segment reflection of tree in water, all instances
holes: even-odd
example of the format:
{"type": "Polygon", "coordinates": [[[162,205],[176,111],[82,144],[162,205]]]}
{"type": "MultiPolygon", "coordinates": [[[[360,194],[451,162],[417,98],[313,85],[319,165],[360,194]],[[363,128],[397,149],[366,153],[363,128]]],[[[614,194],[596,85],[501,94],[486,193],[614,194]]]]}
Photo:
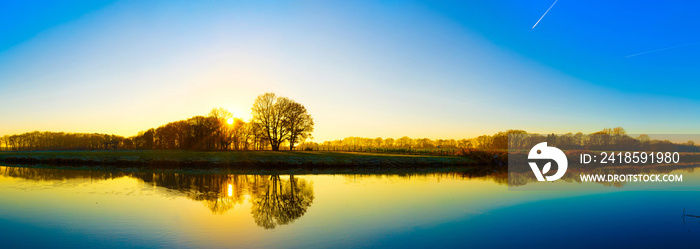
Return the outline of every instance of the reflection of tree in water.
{"type": "MultiPolygon", "coordinates": [[[[93,180],[105,180],[123,177],[132,177],[151,185],[176,191],[160,191],[170,195],[184,196],[192,200],[200,202],[215,214],[223,214],[248,201],[251,203],[251,213],[257,225],[266,229],[273,229],[280,225],[289,224],[303,216],[314,201],[314,193],[312,183],[295,176],[263,175],[235,175],[213,174],[177,173],[113,172],[78,170],[15,167],[0,167],[0,174],[7,176],[39,181],[60,181],[88,179],[93,180]]],[[[464,172],[384,174],[345,175],[346,179],[351,180],[358,178],[374,178],[386,180],[395,177],[409,179],[468,179],[481,179],[503,184],[507,182],[507,174],[499,170],[486,168],[481,172],[468,171],[464,172]]]]}
{"type": "Polygon", "coordinates": [[[122,177],[128,175],[123,172],[94,171],[84,170],[68,170],[62,169],[40,168],[14,167],[0,166],[0,175],[11,177],[15,177],[37,181],[50,181],[80,179],[104,180],[122,177]]]}
{"type": "Polygon", "coordinates": [[[312,185],[307,183],[304,179],[300,179],[290,176],[288,180],[281,179],[279,175],[268,176],[260,175],[219,175],[164,173],[154,173],[148,174],[136,173],[131,175],[153,185],[183,192],[187,198],[201,202],[215,214],[223,214],[245,201],[246,195],[250,196],[252,205],[252,213],[257,224],[266,228],[273,228],[277,225],[287,224],[303,215],[314,199],[312,185]]]}
{"type": "Polygon", "coordinates": [[[192,174],[170,173],[152,173],[148,174],[138,173],[131,175],[153,185],[166,188],[176,190],[184,194],[187,198],[201,202],[213,213],[218,214],[223,214],[234,208],[238,204],[242,204],[245,198],[243,190],[247,189],[248,176],[242,175],[192,174]],[[229,194],[228,187],[231,184],[231,191],[229,194]]]}
{"type": "Polygon", "coordinates": [[[277,175],[272,175],[266,180],[263,178],[255,182],[251,192],[253,197],[251,211],[255,221],[258,225],[268,229],[274,228],[278,225],[285,225],[304,215],[304,214],[313,201],[314,197],[312,185],[307,183],[304,179],[298,179],[291,175],[287,181],[282,179],[277,175]]]}
{"type": "Polygon", "coordinates": [[[501,185],[508,185],[508,174],[505,168],[493,169],[488,167],[488,170],[476,171],[471,170],[466,172],[454,172],[432,173],[414,173],[392,174],[352,174],[345,175],[346,181],[351,182],[355,182],[358,178],[362,179],[373,178],[385,180],[390,180],[391,178],[406,179],[434,179],[438,181],[443,179],[462,180],[480,180],[491,181],[501,185]]]}
{"type": "Polygon", "coordinates": [[[223,214],[233,209],[236,205],[243,204],[248,195],[252,204],[251,212],[257,224],[267,229],[274,228],[278,225],[288,224],[304,215],[314,198],[313,186],[304,179],[290,176],[286,179],[277,175],[238,175],[204,174],[160,173],[141,173],[93,171],[79,170],[18,167],[6,167],[0,166],[0,175],[38,181],[63,182],[69,180],[106,180],[128,176],[135,178],[152,185],[174,190],[188,198],[202,203],[214,214],[223,214]]]}

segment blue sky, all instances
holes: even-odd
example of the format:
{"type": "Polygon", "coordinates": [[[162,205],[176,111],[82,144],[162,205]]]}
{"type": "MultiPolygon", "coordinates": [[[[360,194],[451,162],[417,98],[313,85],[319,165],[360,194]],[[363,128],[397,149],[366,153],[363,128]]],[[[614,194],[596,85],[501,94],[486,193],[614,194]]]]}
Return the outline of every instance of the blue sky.
{"type": "Polygon", "coordinates": [[[175,120],[206,114],[213,107],[223,106],[239,117],[250,118],[250,107],[256,96],[270,90],[306,105],[316,122],[315,141],[339,139],[345,136],[459,138],[488,134],[507,129],[524,129],[535,133],[592,132],[608,127],[623,126],[631,133],[698,133],[700,102],[698,96],[700,33],[694,32],[700,20],[694,12],[700,4],[689,1],[646,1],[624,2],[559,0],[533,30],[532,26],[555,1],[383,1],[215,2],[193,1],[92,1],[83,3],[30,1],[0,2],[0,135],[37,130],[112,133],[127,136],[175,120]]]}

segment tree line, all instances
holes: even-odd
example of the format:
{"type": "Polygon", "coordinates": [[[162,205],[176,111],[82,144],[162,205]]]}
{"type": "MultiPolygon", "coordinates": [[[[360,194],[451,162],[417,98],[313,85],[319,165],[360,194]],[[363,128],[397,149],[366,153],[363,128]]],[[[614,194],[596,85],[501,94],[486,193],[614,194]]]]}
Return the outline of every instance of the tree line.
{"type": "Polygon", "coordinates": [[[463,149],[484,150],[507,150],[510,145],[510,149],[529,149],[539,142],[547,141],[548,145],[567,150],[628,150],[700,152],[700,148],[692,141],[681,143],[674,143],[668,140],[653,140],[647,135],[640,135],[636,137],[630,137],[622,127],[606,128],[600,131],[589,134],[577,133],[557,134],[537,134],[529,133],[523,130],[509,130],[490,135],[483,135],[468,139],[444,139],[412,138],[405,136],[397,139],[376,137],[378,138],[348,137],[341,140],[327,141],[321,143],[311,142],[303,143],[300,147],[306,150],[355,151],[408,153],[417,154],[452,154],[463,149]]]}
{"type": "Polygon", "coordinates": [[[285,97],[279,97],[272,93],[266,93],[257,97],[251,109],[253,117],[250,121],[246,122],[240,118],[234,118],[232,114],[223,108],[215,108],[206,116],[195,116],[188,119],[171,122],[159,127],[139,132],[136,136],[128,137],[95,133],[31,132],[15,135],[7,135],[0,138],[0,148],[7,150],[119,150],[137,149],[141,150],[160,149],[217,150],[262,150],[266,149],[279,150],[281,145],[286,144],[290,150],[294,150],[296,145],[311,137],[314,127],[313,119],[303,105],[285,97]]]}
{"type": "Polygon", "coordinates": [[[484,135],[468,139],[440,139],[418,138],[412,138],[405,136],[397,139],[391,138],[381,138],[347,137],[341,140],[327,141],[321,143],[311,142],[302,143],[301,147],[306,150],[328,150],[351,151],[366,151],[369,149],[417,149],[442,149],[446,150],[455,149],[477,149],[484,150],[507,149],[508,143],[508,135],[513,134],[527,134],[527,132],[522,130],[509,130],[504,132],[499,132],[493,135],[484,135]]]}
{"type": "Polygon", "coordinates": [[[16,135],[6,135],[0,138],[0,146],[6,150],[100,150],[121,149],[133,147],[131,141],[121,136],[95,133],[76,133],[54,132],[43,132],[35,131],[16,135]]]}
{"type": "Polygon", "coordinates": [[[94,133],[30,132],[16,135],[0,137],[0,148],[7,150],[122,150],[137,149],[141,150],[162,149],[207,150],[280,150],[283,144],[290,150],[296,149],[298,143],[302,150],[359,151],[397,153],[450,155],[462,150],[505,150],[509,148],[516,149],[528,149],[542,141],[547,141],[549,145],[568,150],[576,149],[597,150],[631,150],[698,152],[700,148],[691,141],[684,143],[673,143],[667,140],[652,140],[647,134],[631,138],[622,127],[608,128],[591,134],[571,133],[560,135],[550,134],[546,135],[529,133],[523,130],[509,130],[490,135],[483,135],[468,139],[438,139],[402,137],[397,139],[391,138],[381,138],[347,137],[341,140],[327,141],[321,143],[304,141],[312,136],[314,121],[304,106],[286,97],[279,97],[272,93],[266,93],[257,97],[251,109],[253,117],[248,123],[222,108],[215,108],[206,116],[196,116],[183,120],[168,123],[159,127],[140,132],[136,136],[128,137],[94,133]]]}
{"type": "Polygon", "coordinates": [[[515,134],[510,136],[508,148],[515,149],[528,150],[538,143],[544,141],[548,142],[548,146],[554,146],[560,149],[567,150],[587,150],[602,151],[606,150],[625,151],[658,151],[691,152],[700,152],[700,147],[696,146],[693,141],[689,141],[682,143],[677,143],[667,140],[652,139],[649,135],[643,134],[633,137],[627,134],[625,130],[620,126],[615,128],[607,128],[591,134],[584,134],[580,132],[575,134],[570,133],[561,135],[549,134],[550,135],[532,134],[515,134]]]}

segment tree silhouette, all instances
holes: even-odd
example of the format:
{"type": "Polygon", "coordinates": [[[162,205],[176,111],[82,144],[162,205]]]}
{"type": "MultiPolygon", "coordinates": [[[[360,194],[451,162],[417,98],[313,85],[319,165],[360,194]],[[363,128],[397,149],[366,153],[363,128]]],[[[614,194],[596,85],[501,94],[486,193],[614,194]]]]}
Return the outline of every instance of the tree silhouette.
{"type": "Polygon", "coordinates": [[[289,140],[290,150],[293,150],[296,143],[301,139],[305,139],[311,137],[311,133],[314,129],[314,124],[313,119],[308,113],[305,107],[298,103],[292,101],[287,108],[285,115],[285,121],[284,125],[287,130],[289,130],[289,140]]]}
{"type": "MultiPolygon", "coordinates": [[[[230,129],[233,146],[234,150],[238,150],[242,148],[247,142],[248,137],[246,132],[247,128],[246,127],[248,124],[241,119],[237,118],[235,118],[232,125],[230,129]]],[[[246,148],[247,150],[247,145],[246,148]]]]}
{"type": "Polygon", "coordinates": [[[228,118],[233,118],[233,114],[232,114],[227,110],[221,107],[215,108],[210,111],[209,116],[215,120],[214,138],[217,142],[218,149],[228,149],[229,145],[233,142],[233,127],[227,123],[228,118]]]}
{"type": "Polygon", "coordinates": [[[257,97],[252,108],[253,122],[259,125],[272,148],[275,151],[279,150],[280,144],[286,141],[290,141],[290,149],[294,149],[294,144],[298,142],[299,138],[307,138],[313,130],[313,120],[304,106],[293,101],[285,97],[278,97],[273,93],[266,93],[257,97]]]}
{"type": "Polygon", "coordinates": [[[283,114],[287,104],[286,98],[280,98],[278,99],[274,93],[265,93],[265,94],[258,96],[255,101],[252,108],[253,120],[260,125],[273,150],[279,150],[280,143],[283,142],[286,137],[288,132],[283,125],[283,114]]]}

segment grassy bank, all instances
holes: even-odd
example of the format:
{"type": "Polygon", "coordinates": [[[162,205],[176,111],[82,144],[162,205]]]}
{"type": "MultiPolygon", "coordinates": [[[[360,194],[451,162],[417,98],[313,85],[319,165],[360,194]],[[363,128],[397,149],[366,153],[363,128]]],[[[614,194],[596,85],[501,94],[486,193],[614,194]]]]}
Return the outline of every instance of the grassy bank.
{"type": "Polygon", "coordinates": [[[239,170],[299,170],[306,171],[336,169],[342,169],[346,171],[356,171],[369,172],[377,170],[460,167],[483,165],[484,163],[462,156],[437,156],[403,155],[370,153],[350,152],[306,151],[202,151],[187,151],[156,150],[152,151],[46,151],[0,152],[0,163],[7,164],[43,164],[59,166],[105,166],[137,168],[141,167],[158,168],[181,168],[204,169],[223,168],[239,170]]]}

